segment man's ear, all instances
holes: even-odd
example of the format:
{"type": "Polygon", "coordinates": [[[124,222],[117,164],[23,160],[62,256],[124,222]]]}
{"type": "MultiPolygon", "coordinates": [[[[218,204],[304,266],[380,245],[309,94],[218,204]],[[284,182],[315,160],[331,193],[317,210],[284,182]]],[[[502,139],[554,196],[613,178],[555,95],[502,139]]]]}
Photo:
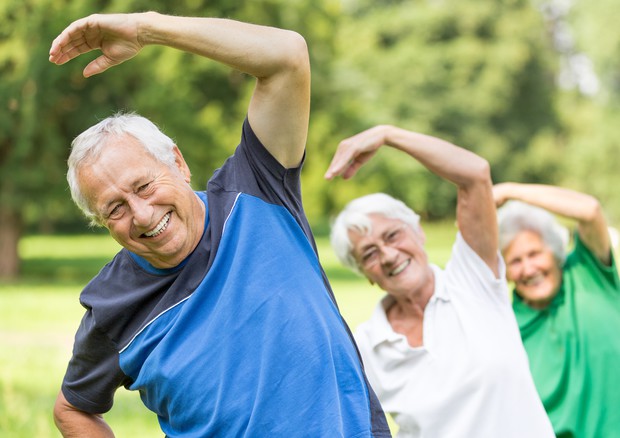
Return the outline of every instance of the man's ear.
{"type": "Polygon", "coordinates": [[[373,286],[376,284],[369,278],[367,278],[367,279],[371,286],[373,286]]]}
{"type": "Polygon", "coordinates": [[[175,156],[175,164],[178,169],[181,173],[188,184],[191,180],[191,172],[179,148],[175,144],[173,147],[173,152],[175,156]]]}

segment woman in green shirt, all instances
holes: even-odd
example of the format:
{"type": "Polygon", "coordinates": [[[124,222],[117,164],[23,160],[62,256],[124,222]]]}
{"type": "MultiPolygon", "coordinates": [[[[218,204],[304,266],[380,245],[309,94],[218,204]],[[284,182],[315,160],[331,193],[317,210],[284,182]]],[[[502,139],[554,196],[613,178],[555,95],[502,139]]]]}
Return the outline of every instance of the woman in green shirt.
{"type": "Polygon", "coordinates": [[[504,183],[494,186],[494,195],[499,211],[500,248],[507,266],[507,279],[515,284],[513,306],[536,386],[558,437],[595,438],[620,438],[620,310],[620,283],[606,221],[599,202],[591,196],[563,188],[531,184],[504,183]],[[575,221],[577,226],[571,251],[567,254],[568,233],[555,219],[554,214],[575,221]]]}

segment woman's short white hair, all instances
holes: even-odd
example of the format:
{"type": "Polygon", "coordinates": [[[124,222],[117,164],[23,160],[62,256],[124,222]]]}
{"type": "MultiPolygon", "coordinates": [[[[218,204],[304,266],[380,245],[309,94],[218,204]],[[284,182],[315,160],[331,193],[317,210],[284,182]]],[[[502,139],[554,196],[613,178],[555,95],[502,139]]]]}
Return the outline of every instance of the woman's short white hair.
{"type": "Polygon", "coordinates": [[[544,209],[519,201],[509,201],[498,210],[499,242],[501,253],[507,248],[521,231],[529,231],[537,233],[553,253],[556,260],[559,266],[563,265],[566,258],[566,254],[569,238],[569,232],[564,226],[560,225],[552,214],[544,209]]]}
{"type": "Polygon", "coordinates": [[[330,239],[332,247],[337,257],[343,265],[348,267],[354,271],[361,274],[358,264],[352,253],[353,247],[349,237],[349,229],[361,234],[366,235],[372,232],[372,223],[369,215],[374,214],[393,219],[397,219],[409,225],[415,231],[419,231],[419,216],[403,202],[383,193],[374,193],[350,201],[336,218],[332,225],[330,239]]]}
{"type": "Polygon", "coordinates": [[[149,120],[134,113],[118,113],[105,119],[83,132],[72,141],[71,152],[68,161],[67,179],[73,200],[91,222],[91,225],[100,225],[97,214],[92,209],[80,188],[78,179],[80,167],[85,164],[90,163],[98,157],[105,146],[112,140],[129,135],[133,137],[140,142],[148,153],[161,162],[169,166],[175,166],[175,155],[173,151],[174,141],[159,130],[157,126],[149,120]]]}

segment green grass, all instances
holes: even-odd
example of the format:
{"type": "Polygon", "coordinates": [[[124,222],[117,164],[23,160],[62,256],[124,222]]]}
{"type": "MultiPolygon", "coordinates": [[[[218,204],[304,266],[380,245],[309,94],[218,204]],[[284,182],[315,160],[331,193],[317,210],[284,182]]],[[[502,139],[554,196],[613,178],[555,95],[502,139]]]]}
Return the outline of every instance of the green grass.
{"type": "MultiPolygon", "coordinates": [[[[20,254],[23,260],[23,275],[20,281],[0,284],[0,436],[10,438],[56,438],[61,436],[54,425],[51,412],[70,355],[74,335],[84,310],[78,302],[79,293],[83,287],[120,248],[108,235],[89,235],[85,236],[35,236],[24,238],[20,243],[20,254]]],[[[105,418],[119,437],[162,436],[155,416],[144,408],[136,393],[120,390],[117,394],[114,408],[105,418]]]]}
{"type": "MultiPolygon", "coordinates": [[[[4,438],[56,438],[61,437],[53,423],[51,412],[71,351],[73,336],[83,313],[78,298],[81,289],[120,248],[111,238],[105,235],[82,236],[32,236],[24,238],[20,244],[20,253],[23,259],[23,275],[20,281],[0,284],[0,436],[4,438]]],[[[352,329],[369,317],[382,292],[362,278],[341,267],[336,260],[326,238],[317,238],[320,257],[330,279],[343,315],[352,329]]],[[[136,393],[119,389],[115,401],[115,407],[104,417],[119,437],[162,436],[154,414],[145,409],[136,393]]],[[[451,224],[425,226],[427,237],[427,250],[432,261],[441,265],[445,262],[456,232],[451,224]]]]}

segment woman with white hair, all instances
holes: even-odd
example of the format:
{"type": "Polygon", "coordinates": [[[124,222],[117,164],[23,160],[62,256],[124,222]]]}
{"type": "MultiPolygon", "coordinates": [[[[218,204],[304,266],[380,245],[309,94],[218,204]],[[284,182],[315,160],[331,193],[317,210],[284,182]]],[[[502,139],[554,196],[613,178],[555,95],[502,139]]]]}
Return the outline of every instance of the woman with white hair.
{"type": "Polygon", "coordinates": [[[361,325],[355,334],[368,377],[386,412],[390,413],[399,427],[398,437],[539,438],[553,436],[552,428],[536,391],[511,307],[504,273],[505,268],[497,249],[497,227],[489,165],[483,158],[443,140],[392,126],[376,126],[341,142],[326,174],[328,179],[338,175],[348,179],[384,145],[400,150],[439,176],[455,184],[458,190],[457,213],[458,232],[449,263],[444,270],[429,263],[424,247],[425,237],[417,215],[403,203],[385,194],[373,194],[351,201],[337,218],[332,229],[332,245],[342,263],[363,275],[386,292],[369,320],[361,325]]]}
{"type": "Polygon", "coordinates": [[[599,202],[589,195],[558,187],[532,184],[504,183],[494,186],[493,191],[498,207],[499,243],[507,268],[507,280],[514,282],[514,309],[537,388],[557,435],[579,438],[604,437],[620,437],[620,373],[617,368],[620,363],[620,282],[606,221],[599,202]],[[567,255],[568,231],[556,221],[554,214],[577,223],[572,251],[567,255]]]}

